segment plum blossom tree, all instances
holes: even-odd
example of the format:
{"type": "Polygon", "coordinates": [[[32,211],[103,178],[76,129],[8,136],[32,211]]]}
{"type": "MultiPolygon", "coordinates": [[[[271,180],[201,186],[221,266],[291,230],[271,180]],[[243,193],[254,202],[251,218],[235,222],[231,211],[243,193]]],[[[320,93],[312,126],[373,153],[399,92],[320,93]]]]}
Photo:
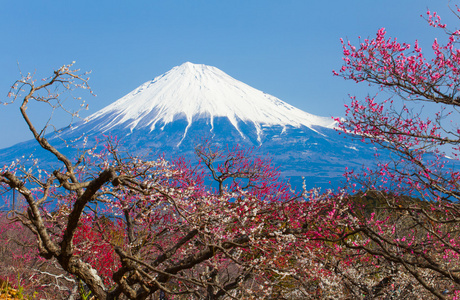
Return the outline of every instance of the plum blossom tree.
{"type": "MultiPolygon", "coordinates": [[[[62,93],[71,91],[74,96],[78,87],[89,91],[87,74],[72,69],[72,65],[64,65],[39,84],[28,73],[14,84],[9,94],[13,102],[19,102],[21,115],[39,146],[54,157],[55,163],[44,165],[37,159],[19,160],[0,168],[0,182],[2,190],[15,189],[23,197],[26,205],[24,210],[17,209],[10,219],[27,227],[36,241],[35,253],[44,260],[56,262],[63,274],[54,274],[55,279],[62,275],[75,285],[83,282],[97,299],[145,299],[162,294],[171,299],[303,299],[323,297],[343,297],[349,293],[347,287],[341,284],[342,275],[334,271],[342,247],[320,241],[326,236],[335,239],[341,237],[326,228],[339,226],[342,213],[337,199],[327,203],[327,195],[321,195],[314,191],[297,194],[279,180],[279,174],[268,160],[255,156],[250,151],[238,148],[220,149],[207,144],[197,147],[198,165],[192,165],[180,158],[168,161],[161,157],[154,159],[144,159],[121,150],[116,139],[109,139],[104,146],[83,150],[75,157],[69,157],[52,144],[46,133],[53,128],[50,121],[39,129],[29,116],[31,103],[36,102],[48,105],[54,110],[62,107],[62,93]]],[[[76,101],[86,107],[77,96],[76,101]]]]}
{"type": "MultiPolygon", "coordinates": [[[[380,289],[376,290],[357,282],[366,294],[374,296],[382,292],[395,296],[402,291],[422,297],[443,299],[460,298],[460,203],[458,160],[460,147],[460,129],[456,123],[458,119],[460,76],[460,51],[458,47],[460,31],[449,31],[437,13],[428,11],[425,18],[430,26],[440,29],[446,38],[444,43],[435,38],[432,47],[432,54],[427,56],[416,40],[412,46],[388,37],[384,28],[378,30],[376,37],[362,40],[356,45],[349,41],[342,41],[344,66],[333,74],[349,80],[376,85],[382,91],[392,93],[391,99],[379,101],[379,95],[361,100],[351,97],[351,104],[346,106],[346,120],[339,120],[341,130],[359,137],[389,151],[391,155],[391,161],[380,161],[375,169],[365,169],[359,173],[347,171],[347,179],[352,192],[362,191],[353,197],[349,196],[348,221],[347,230],[339,240],[356,255],[364,257],[376,267],[374,277],[380,280],[380,289]],[[437,105],[438,113],[428,113],[420,109],[415,113],[415,107],[422,102],[429,102],[433,107],[437,105]],[[362,199],[374,199],[374,208],[362,199]],[[449,156],[440,151],[448,146],[449,156]],[[401,98],[402,104],[396,103],[401,98]]],[[[459,17],[460,8],[453,11],[459,17]]]]}

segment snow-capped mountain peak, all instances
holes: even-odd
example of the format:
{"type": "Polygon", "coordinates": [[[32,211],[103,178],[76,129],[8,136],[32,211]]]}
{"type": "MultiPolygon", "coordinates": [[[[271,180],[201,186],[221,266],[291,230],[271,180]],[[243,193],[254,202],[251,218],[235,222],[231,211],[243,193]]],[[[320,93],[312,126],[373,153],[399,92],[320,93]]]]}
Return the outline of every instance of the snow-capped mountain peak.
{"type": "Polygon", "coordinates": [[[239,129],[239,122],[250,123],[255,126],[259,139],[263,126],[271,126],[275,125],[299,127],[303,125],[309,127],[313,126],[332,127],[334,122],[331,118],[321,117],[307,113],[296,108],[275,97],[253,88],[244,83],[237,80],[215,67],[187,62],[150,81],[146,82],[130,93],[108,106],[88,117],[86,121],[96,121],[98,130],[107,131],[120,125],[131,130],[148,127],[152,130],[182,118],[187,120],[188,124],[183,137],[194,120],[208,118],[212,128],[215,117],[226,117],[242,136],[243,134],[239,129]]]}
{"type": "MultiPolygon", "coordinates": [[[[274,97],[253,88],[233,78],[214,67],[189,63],[185,63],[144,84],[117,101],[88,117],[86,122],[79,122],[47,136],[51,144],[70,157],[80,157],[81,152],[77,149],[101,148],[107,136],[116,137],[120,148],[147,159],[156,157],[160,154],[165,157],[176,157],[181,156],[190,161],[196,161],[195,147],[207,141],[218,147],[232,147],[236,145],[246,148],[256,147],[256,154],[272,159],[283,175],[289,177],[291,184],[300,187],[307,183],[309,188],[321,186],[330,188],[329,182],[339,182],[346,167],[350,169],[371,166],[375,161],[373,145],[366,145],[358,139],[345,139],[336,131],[327,127],[335,125],[332,119],[315,116],[302,111],[274,97]]],[[[55,157],[38,147],[35,139],[0,151],[0,162],[5,164],[17,159],[25,153],[39,158],[49,164],[55,164],[55,157]]]]}

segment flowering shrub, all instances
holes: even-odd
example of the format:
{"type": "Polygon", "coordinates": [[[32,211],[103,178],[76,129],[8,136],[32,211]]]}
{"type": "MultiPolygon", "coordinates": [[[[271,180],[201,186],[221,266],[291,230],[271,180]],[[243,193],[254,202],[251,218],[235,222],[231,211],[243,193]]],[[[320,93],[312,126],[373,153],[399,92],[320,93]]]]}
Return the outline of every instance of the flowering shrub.
{"type": "Polygon", "coordinates": [[[422,50],[417,40],[414,44],[400,43],[396,39],[387,37],[385,29],[378,30],[376,37],[362,40],[356,47],[352,42],[342,40],[344,63],[339,71],[334,71],[334,75],[358,82],[367,82],[393,94],[392,98],[382,101],[375,97],[367,97],[361,101],[353,97],[350,105],[346,107],[346,120],[339,120],[341,130],[360,137],[390,151],[392,160],[379,162],[377,169],[366,169],[361,172],[349,171],[346,175],[352,192],[361,191],[356,197],[363,199],[370,195],[379,201],[371,213],[362,206],[350,203],[348,212],[351,217],[347,233],[339,239],[357,255],[368,258],[369,262],[375,265],[381,278],[379,290],[389,294],[402,290],[409,294],[427,295],[423,297],[452,298],[457,299],[460,292],[459,254],[460,250],[460,221],[458,156],[460,137],[460,129],[448,120],[457,117],[458,95],[460,79],[460,51],[457,47],[460,35],[460,31],[449,31],[438,14],[428,11],[426,17],[429,26],[440,28],[447,37],[445,44],[435,39],[432,45],[432,55],[428,56],[422,50]],[[412,107],[422,101],[440,105],[438,113],[415,113],[412,107]],[[453,159],[439,150],[447,145],[453,159]],[[399,109],[395,102],[399,97],[403,102],[399,109]]]}
{"type": "Polygon", "coordinates": [[[340,201],[328,194],[322,195],[314,191],[297,194],[279,179],[279,174],[269,161],[238,147],[221,149],[206,143],[196,148],[199,164],[193,165],[179,158],[173,161],[144,159],[120,150],[116,140],[109,140],[104,147],[83,150],[78,158],[67,157],[52,145],[44,135],[50,124],[38,131],[26,112],[30,101],[36,101],[60,108],[61,92],[77,87],[88,89],[86,78],[68,65],[60,68],[39,86],[29,74],[17,81],[10,93],[13,102],[20,102],[22,116],[40,146],[55,157],[61,166],[41,168],[39,160],[17,161],[0,169],[1,189],[16,189],[26,202],[25,210],[16,210],[13,220],[27,227],[33,234],[41,258],[62,268],[62,273],[45,274],[54,278],[66,278],[73,288],[63,296],[74,297],[82,288],[77,285],[82,281],[98,299],[145,299],[151,295],[165,294],[170,299],[201,299],[236,298],[243,299],[304,298],[331,297],[348,294],[347,287],[340,283],[341,276],[333,268],[342,268],[340,246],[322,242],[325,238],[338,239],[334,227],[343,223],[340,201]]]}

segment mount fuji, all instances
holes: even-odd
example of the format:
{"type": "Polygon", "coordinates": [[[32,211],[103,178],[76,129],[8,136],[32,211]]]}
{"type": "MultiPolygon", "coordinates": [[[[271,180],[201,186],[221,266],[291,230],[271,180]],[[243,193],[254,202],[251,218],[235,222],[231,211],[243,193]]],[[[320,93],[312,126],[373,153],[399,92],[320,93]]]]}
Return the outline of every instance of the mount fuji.
{"type": "MultiPolygon", "coordinates": [[[[289,177],[294,184],[300,184],[301,177],[305,177],[307,186],[328,186],[328,182],[337,183],[346,168],[354,168],[373,163],[374,151],[372,147],[352,138],[345,139],[334,129],[335,121],[330,117],[319,117],[300,110],[275,97],[251,87],[233,78],[215,67],[187,62],[143,84],[125,96],[70,127],[48,137],[49,141],[65,152],[72,153],[63,141],[73,140],[84,135],[89,142],[88,147],[98,137],[105,135],[116,136],[126,148],[132,152],[144,155],[152,155],[164,153],[166,157],[180,155],[193,159],[195,146],[205,140],[221,146],[238,144],[247,147],[255,147],[258,154],[269,156],[284,176],[289,177]]],[[[26,154],[36,152],[35,156],[41,155],[37,145],[31,140],[0,151],[0,163],[13,160],[15,154],[26,154]]]]}
{"type": "Polygon", "coordinates": [[[243,139],[246,137],[241,128],[246,124],[255,130],[258,144],[262,144],[263,127],[281,126],[285,130],[287,126],[298,127],[305,126],[312,130],[312,126],[332,127],[334,123],[331,118],[323,118],[306,113],[272,96],[255,89],[231,77],[217,68],[204,65],[198,65],[187,62],[154,79],[145,83],[124,97],[90,116],[87,121],[93,126],[98,125],[92,130],[101,131],[110,131],[118,127],[132,130],[148,129],[152,132],[157,128],[164,130],[168,124],[181,119],[185,120],[187,124],[182,135],[182,141],[195,121],[204,120],[211,127],[209,131],[214,133],[214,125],[221,118],[230,123],[243,139]]]}

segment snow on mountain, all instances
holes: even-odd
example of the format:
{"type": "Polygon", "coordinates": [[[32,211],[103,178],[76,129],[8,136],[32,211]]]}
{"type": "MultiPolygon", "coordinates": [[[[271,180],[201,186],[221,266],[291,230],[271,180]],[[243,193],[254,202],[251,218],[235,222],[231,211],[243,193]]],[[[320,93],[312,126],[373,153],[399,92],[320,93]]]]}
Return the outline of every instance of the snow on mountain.
{"type": "Polygon", "coordinates": [[[295,127],[305,126],[314,130],[313,126],[332,128],[335,123],[331,118],[321,117],[310,114],[298,109],[275,97],[253,88],[244,83],[233,78],[217,68],[201,64],[194,64],[187,62],[144,84],[120,99],[88,117],[86,121],[91,123],[93,130],[106,132],[120,126],[130,130],[146,128],[153,132],[158,126],[162,129],[168,124],[178,119],[185,119],[187,123],[182,139],[186,136],[188,130],[194,121],[202,119],[208,119],[213,131],[215,118],[226,117],[243,138],[245,136],[239,125],[241,121],[254,126],[257,132],[257,140],[261,143],[261,134],[266,126],[280,125],[284,130],[287,125],[295,127]]]}

